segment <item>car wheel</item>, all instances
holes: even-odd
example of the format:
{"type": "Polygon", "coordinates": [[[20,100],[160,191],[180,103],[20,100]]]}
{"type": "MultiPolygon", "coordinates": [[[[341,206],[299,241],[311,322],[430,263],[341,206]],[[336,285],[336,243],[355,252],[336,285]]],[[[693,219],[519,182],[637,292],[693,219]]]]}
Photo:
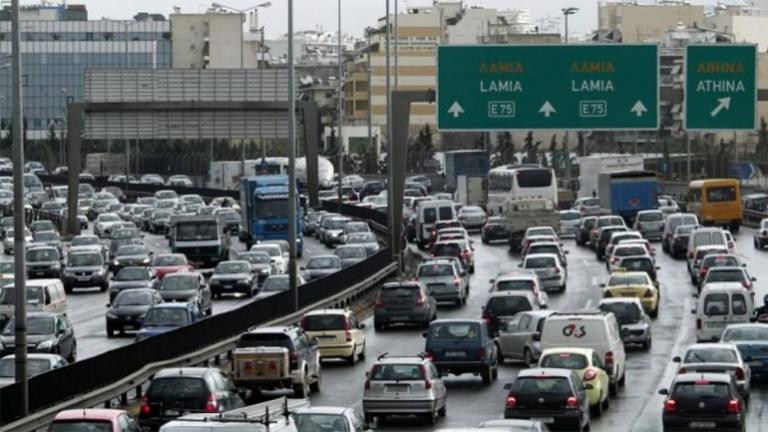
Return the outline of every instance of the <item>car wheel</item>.
{"type": "MultiPolygon", "coordinates": [[[[109,286],[108,282],[103,284],[100,287],[100,292],[106,292],[108,290],[109,286]]],[[[71,287],[70,289],[70,293],[72,291],[71,287]]]]}
{"type": "Polygon", "coordinates": [[[492,368],[490,364],[486,366],[485,366],[481,372],[481,376],[483,384],[486,385],[490,385],[492,381],[492,368]]]}
{"type": "Polygon", "coordinates": [[[108,339],[109,338],[113,338],[114,336],[114,329],[110,327],[107,327],[106,331],[108,339]]]}
{"type": "Polygon", "coordinates": [[[526,366],[526,367],[530,368],[535,367],[534,362],[531,351],[527,348],[525,348],[524,353],[524,362],[526,366]]]}
{"type": "Polygon", "coordinates": [[[610,396],[609,398],[606,394],[605,399],[605,400],[601,402],[602,406],[603,406],[602,410],[605,412],[606,411],[610,408],[610,396]]]}
{"type": "Polygon", "coordinates": [[[349,365],[353,366],[356,365],[358,357],[357,356],[356,352],[357,348],[354,344],[351,355],[346,359],[349,365]]]}
{"type": "Polygon", "coordinates": [[[609,382],[609,392],[610,396],[616,396],[618,393],[619,386],[617,382],[609,382]]]}
{"type": "Polygon", "coordinates": [[[384,327],[383,324],[382,324],[375,322],[374,323],[374,330],[377,332],[383,331],[384,327]]]}
{"type": "Polygon", "coordinates": [[[651,311],[649,312],[649,316],[654,319],[658,317],[658,310],[659,308],[658,303],[656,307],[653,311],[651,311]]]}
{"type": "Polygon", "coordinates": [[[296,384],[293,387],[294,393],[294,397],[301,399],[308,397],[310,391],[309,386],[306,381],[306,375],[302,383],[296,384]]]}
{"type": "Polygon", "coordinates": [[[362,348],[358,356],[358,360],[360,361],[364,361],[366,357],[366,346],[364,342],[362,348]]]}
{"type": "Polygon", "coordinates": [[[70,363],[72,363],[76,362],[77,356],[77,347],[76,343],[73,343],[73,345],[72,350],[68,359],[66,360],[70,363]]]}
{"type": "Polygon", "coordinates": [[[322,376],[319,365],[318,366],[318,373],[317,378],[314,382],[310,384],[310,388],[311,392],[316,393],[320,392],[321,390],[322,376]]]}
{"type": "Polygon", "coordinates": [[[364,420],[365,422],[369,427],[372,426],[375,420],[375,416],[373,414],[365,413],[364,414],[364,420]]]}
{"type": "Polygon", "coordinates": [[[206,309],[205,314],[207,316],[212,316],[212,305],[208,305],[210,306],[206,309]]]}
{"type": "MultiPolygon", "coordinates": [[[[597,404],[593,407],[591,407],[591,413],[596,417],[601,417],[603,414],[603,409],[604,409],[602,401],[599,400],[597,404]]],[[[602,392],[601,394],[601,399],[602,397],[602,392]]]]}
{"type": "Polygon", "coordinates": [[[618,382],[619,386],[623,387],[625,385],[626,381],[626,373],[624,372],[618,382]]]}
{"type": "Polygon", "coordinates": [[[434,426],[437,422],[438,418],[437,410],[433,410],[433,411],[427,414],[426,417],[427,422],[430,426],[434,426]]]}
{"type": "Polygon", "coordinates": [[[443,406],[438,410],[438,414],[439,416],[444,418],[447,414],[447,395],[444,399],[443,406]]]}

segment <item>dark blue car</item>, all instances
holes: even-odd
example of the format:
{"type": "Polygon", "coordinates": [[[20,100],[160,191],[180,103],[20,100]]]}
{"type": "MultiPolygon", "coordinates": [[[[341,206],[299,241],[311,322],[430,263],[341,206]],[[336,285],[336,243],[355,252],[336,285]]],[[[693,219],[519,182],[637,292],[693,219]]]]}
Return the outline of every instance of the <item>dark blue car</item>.
{"type": "Polygon", "coordinates": [[[755,323],[751,324],[730,324],[723,333],[720,342],[730,343],[736,345],[744,362],[748,364],[753,375],[768,376],[768,324],[755,323]]]}
{"type": "Polygon", "coordinates": [[[200,320],[202,316],[195,303],[163,303],[154,306],[149,309],[144,318],[140,329],[136,336],[136,341],[140,341],[190,324],[200,320]]]}
{"type": "Polygon", "coordinates": [[[449,373],[455,375],[470,373],[481,376],[484,384],[488,385],[498,377],[498,362],[497,353],[485,322],[481,320],[463,319],[444,319],[433,321],[424,335],[426,339],[426,354],[441,373],[449,373]]]}

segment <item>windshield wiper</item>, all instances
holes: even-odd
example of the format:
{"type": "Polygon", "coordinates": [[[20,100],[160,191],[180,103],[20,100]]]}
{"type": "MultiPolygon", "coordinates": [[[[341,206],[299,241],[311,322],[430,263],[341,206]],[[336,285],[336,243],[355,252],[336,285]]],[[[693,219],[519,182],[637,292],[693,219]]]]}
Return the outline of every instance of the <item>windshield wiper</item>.
{"type": "Polygon", "coordinates": [[[702,363],[707,363],[707,360],[697,353],[698,352],[693,351],[691,354],[697,358],[702,363]]]}

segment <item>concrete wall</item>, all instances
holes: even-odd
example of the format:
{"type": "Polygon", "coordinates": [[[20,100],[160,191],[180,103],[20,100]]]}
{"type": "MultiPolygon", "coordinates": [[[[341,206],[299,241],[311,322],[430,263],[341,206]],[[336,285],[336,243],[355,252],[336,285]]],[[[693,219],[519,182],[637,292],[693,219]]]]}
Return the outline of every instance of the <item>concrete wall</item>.
{"type": "Polygon", "coordinates": [[[635,5],[601,4],[598,9],[598,25],[601,30],[619,30],[622,34],[622,42],[627,43],[633,43],[660,40],[667,29],[675,28],[680,22],[687,27],[704,26],[704,6],[698,5],[635,5]]]}
{"type": "Polygon", "coordinates": [[[768,16],[727,15],[719,15],[706,18],[706,27],[715,30],[726,33],[730,33],[734,35],[734,42],[739,43],[754,43],[758,44],[758,51],[761,52],[768,50],[768,31],[765,30],[768,28],[768,16]]]}
{"type": "Polygon", "coordinates": [[[174,69],[198,69],[203,67],[215,69],[240,68],[241,62],[243,36],[242,29],[242,23],[243,15],[237,14],[171,14],[172,44],[172,63],[174,69]],[[205,66],[204,51],[207,42],[209,60],[207,66],[205,66]]]}

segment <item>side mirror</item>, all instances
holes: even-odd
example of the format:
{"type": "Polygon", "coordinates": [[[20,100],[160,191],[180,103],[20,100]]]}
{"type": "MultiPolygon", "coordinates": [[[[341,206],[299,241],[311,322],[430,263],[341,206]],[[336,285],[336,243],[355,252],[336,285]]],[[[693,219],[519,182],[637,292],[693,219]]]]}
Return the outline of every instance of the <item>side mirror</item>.
{"type": "Polygon", "coordinates": [[[307,269],[303,266],[302,266],[298,269],[302,270],[306,270],[307,269]]]}
{"type": "Polygon", "coordinates": [[[423,332],[422,335],[423,338],[427,338],[428,336],[428,332],[423,332]]]}
{"type": "Polygon", "coordinates": [[[564,254],[568,255],[570,253],[567,249],[566,251],[565,249],[564,254]]]}
{"type": "Polygon", "coordinates": [[[605,283],[601,283],[600,285],[599,283],[599,287],[604,288],[606,287],[606,284],[605,283]]]}
{"type": "Polygon", "coordinates": [[[741,266],[742,267],[746,267],[747,266],[746,263],[742,263],[741,266]]]}
{"type": "Polygon", "coordinates": [[[664,388],[662,390],[661,388],[658,392],[659,395],[665,395],[665,396],[669,395],[669,393],[668,389],[664,388]]]}
{"type": "Polygon", "coordinates": [[[541,333],[537,332],[532,334],[531,339],[535,342],[540,342],[541,340],[541,333]]]}
{"type": "Polygon", "coordinates": [[[107,303],[106,306],[108,308],[112,307],[111,306],[111,303],[107,303]]]}
{"type": "Polygon", "coordinates": [[[756,282],[757,280],[757,278],[756,277],[752,277],[749,279],[753,282],[756,282]]]}
{"type": "Polygon", "coordinates": [[[630,330],[624,327],[622,328],[621,329],[621,338],[623,339],[630,335],[630,330]]]}
{"type": "Polygon", "coordinates": [[[489,283],[493,284],[495,281],[495,279],[489,279],[489,283]]]}
{"type": "Polygon", "coordinates": [[[681,362],[681,358],[680,356],[677,356],[673,357],[672,361],[676,363],[680,363],[681,362]]]}
{"type": "Polygon", "coordinates": [[[655,266],[655,270],[659,270],[662,268],[659,266],[655,266]]]}

